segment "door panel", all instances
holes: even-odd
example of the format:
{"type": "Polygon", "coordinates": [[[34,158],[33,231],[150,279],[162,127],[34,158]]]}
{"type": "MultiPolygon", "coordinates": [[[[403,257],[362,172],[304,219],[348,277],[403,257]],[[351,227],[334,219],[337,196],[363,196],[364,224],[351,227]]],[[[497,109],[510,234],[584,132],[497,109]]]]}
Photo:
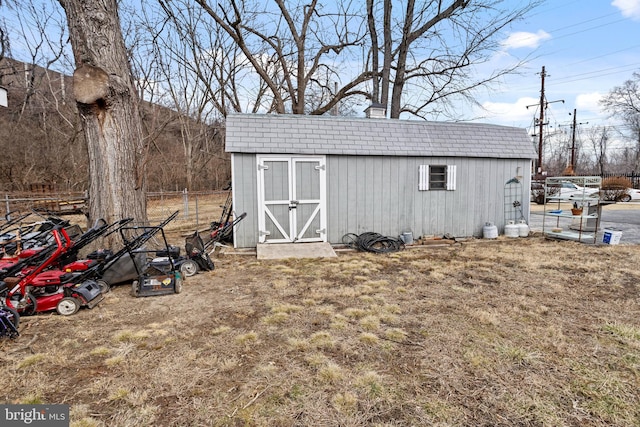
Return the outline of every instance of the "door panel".
{"type": "Polygon", "coordinates": [[[323,164],[322,159],[315,159],[303,158],[299,159],[293,158],[293,165],[294,180],[295,184],[293,191],[294,200],[297,202],[294,216],[295,226],[292,231],[297,241],[316,241],[321,240],[317,231],[321,229],[320,213],[321,199],[321,175],[323,164]]]}
{"type": "Polygon", "coordinates": [[[306,204],[304,205],[298,205],[296,212],[296,225],[297,223],[296,232],[297,240],[302,241],[307,241],[310,239],[316,239],[318,236],[317,230],[321,229],[319,213],[319,205],[306,204]]]}
{"type": "Polygon", "coordinates": [[[265,220],[266,228],[271,233],[267,236],[269,240],[279,240],[290,241],[290,218],[288,204],[286,205],[273,205],[268,208],[267,207],[265,220]]]}
{"type": "Polygon", "coordinates": [[[260,166],[260,174],[262,177],[262,213],[260,214],[261,224],[260,230],[265,230],[268,234],[261,235],[260,240],[262,242],[269,240],[286,242],[291,240],[290,233],[291,224],[289,211],[290,191],[290,163],[289,159],[265,159],[260,166]]]}
{"type": "Polygon", "coordinates": [[[326,215],[324,211],[325,201],[325,157],[280,157],[258,156],[259,226],[260,233],[259,242],[269,242],[326,241],[326,215]]]}

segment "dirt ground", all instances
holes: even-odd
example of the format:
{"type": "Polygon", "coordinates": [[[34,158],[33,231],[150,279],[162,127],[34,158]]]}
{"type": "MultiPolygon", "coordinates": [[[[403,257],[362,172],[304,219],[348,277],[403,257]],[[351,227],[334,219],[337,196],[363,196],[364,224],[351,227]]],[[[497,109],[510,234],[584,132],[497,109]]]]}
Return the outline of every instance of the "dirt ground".
{"type": "Polygon", "coordinates": [[[595,246],[533,238],[466,242],[461,244],[423,247],[385,255],[346,252],[333,259],[259,261],[248,255],[216,256],[216,270],[187,278],[181,294],[142,298],[131,297],[129,285],[115,287],[97,307],[66,318],[53,313],[22,318],[20,338],[0,341],[0,372],[5,379],[0,398],[5,403],[62,403],[71,405],[71,426],[537,426],[640,426],[640,246],[595,246]]]}

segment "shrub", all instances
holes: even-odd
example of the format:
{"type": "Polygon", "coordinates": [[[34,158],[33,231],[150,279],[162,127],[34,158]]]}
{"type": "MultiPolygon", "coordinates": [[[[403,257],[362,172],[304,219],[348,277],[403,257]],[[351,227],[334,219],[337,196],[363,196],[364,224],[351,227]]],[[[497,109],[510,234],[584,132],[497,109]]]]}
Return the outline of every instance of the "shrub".
{"type": "Polygon", "coordinates": [[[627,190],[632,187],[632,182],[628,178],[619,176],[620,177],[611,177],[603,179],[601,187],[602,193],[602,199],[610,201],[619,201],[627,194],[627,190]]]}

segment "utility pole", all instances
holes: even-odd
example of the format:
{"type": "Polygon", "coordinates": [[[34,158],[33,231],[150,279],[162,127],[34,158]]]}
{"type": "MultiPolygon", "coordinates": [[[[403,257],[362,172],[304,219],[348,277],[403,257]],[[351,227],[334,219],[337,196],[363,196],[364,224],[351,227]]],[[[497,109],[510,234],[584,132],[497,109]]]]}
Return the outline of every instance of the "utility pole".
{"type": "Polygon", "coordinates": [[[542,66],[541,77],[540,105],[539,130],[538,160],[538,169],[537,167],[538,174],[542,174],[542,163],[543,141],[543,136],[544,114],[545,107],[544,102],[544,86],[546,73],[545,72],[545,66],[542,66]]]}
{"type": "MultiPolygon", "coordinates": [[[[576,129],[578,124],[577,121],[577,112],[575,108],[574,107],[573,114],[572,136],[571,157],[571,162],[570,164],[573,171],[575,171],[575,157],[576,147],[575,143],[576,137],[576,129]]],[[[582,124],[587,124],[588,122],[584,123],[579,123],[582,124]]]]}
{"type": "Polygon", "coordinates": [[[576,110],[574,107],[573,116],[573,120],[572,137],[571,158],[571,162],[570,164],[573,171],[575,171],[575,141],[576,133],[577,121],[576,110]]]}
{"type": "MultiPolygon", "coordinates": [[[[547,75],[545,70],[545,66],[542,66],[541,77],[541,82],[540,101],[539,105],[540,111],[538,122],[539,128],[538,135],[539,139],[538,148],[538,154],[537,173],[538,175],[542,174],[543,137],[543,126],[548,123],[544,123],[544,111],[547,107],[549,103],[561,102],[564,103],[564,100],[550,101],[552,102],[545,101],[545,78],[547,75]]],[[[533,105],[526,106],[527,109],[533,105]]]]}

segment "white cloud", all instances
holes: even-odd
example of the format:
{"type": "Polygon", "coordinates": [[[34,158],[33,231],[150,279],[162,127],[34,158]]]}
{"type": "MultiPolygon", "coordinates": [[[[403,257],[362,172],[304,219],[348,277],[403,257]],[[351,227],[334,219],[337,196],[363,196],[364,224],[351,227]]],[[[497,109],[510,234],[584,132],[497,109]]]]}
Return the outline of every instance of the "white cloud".
{"type": "Polygon", "coordinates": [[[604,95],[598,92],[594,92],[592,93],[580,94],[576,96],[576,100],[575,100],[577,111],[588,111],[595,114],[601,114],[602,110],[599,104],[600,101],[604,95]]]}
{"type": "Polygon", "coordinates": [[[501,124],[511,126],[520,126],[525,127],[533,122],[533,118],[536,112],[536,106],[540,100],[532,97],[521,97],[515,103],[495,102],[485,102],[481,105],[485,111],[482,113],[486,118],[484,121],[496,124],[501,124]],[[530,106],[529,110],[526,106],[530,106]]]}
{"type": "Polygon", "coordinates": [[[640,0],[615,0],[610,4],[620,10],[623,16],[629,18],[633,19],[640,20],[640,0]]]}
{"type": "Polygon", "coordinates": [[[510,34],[501,44],[505,49],[530,48],[537,48],[542,42],[551,38],[551,35],[543,30],[539,30],[539,31],[535,33],[529,32],[515,32],[510,34]]]}

